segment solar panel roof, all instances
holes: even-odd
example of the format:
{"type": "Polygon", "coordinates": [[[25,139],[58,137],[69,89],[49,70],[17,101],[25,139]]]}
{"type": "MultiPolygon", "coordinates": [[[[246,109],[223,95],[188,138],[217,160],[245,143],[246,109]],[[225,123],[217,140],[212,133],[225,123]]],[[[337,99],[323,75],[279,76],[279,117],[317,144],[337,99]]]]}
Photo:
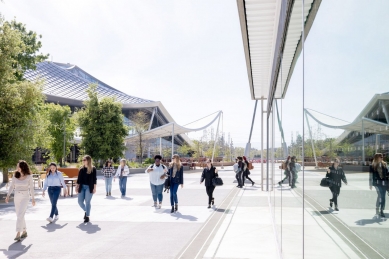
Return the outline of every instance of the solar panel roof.
{"type": "Polygon", "coordinates": [[[50,62],[47,61],[36,64],[36,70],[30,70],[26,71],[24,76],[26,80],[32,81],[39,80],[44,80],[44,88],[43,93],[50,95],[83,101],[88,99],[86,91],[91,83],[98,83],[97,92],[100,97],[115,97],[118,102],[125,103],[148,103],[153,101],[140,98],[128,95],[102,82],[81,69],[75,65],[50,62]]]}

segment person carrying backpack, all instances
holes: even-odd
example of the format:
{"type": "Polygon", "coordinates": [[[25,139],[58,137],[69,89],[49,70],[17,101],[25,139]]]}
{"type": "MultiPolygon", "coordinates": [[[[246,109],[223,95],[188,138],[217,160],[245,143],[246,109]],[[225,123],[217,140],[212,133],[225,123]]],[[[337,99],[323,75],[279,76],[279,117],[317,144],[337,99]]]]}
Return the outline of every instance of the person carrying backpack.
{"type": "Polygon", "coordinates": [[[284,174],[285,176],[279,183],[278,181],[279,186],[283,186],[282,185],[286,179],[289,179],[290,175],[290,168],[289,166],[291,161],[291,157],[289,155],[286,160],[286,161],[283,162],[281,167],[280,169],[284,170],[284,174]]]}
{"type": "Polygon", "coordinates": [[[243,181],[244,183],[243,173],[247,168],[246,164],[243,162],[243,158],[242,157],[238,157],[238,166],[239,170],[237,174],[238,184],[237,188],[242,188],[244,184],[243,181]]]}
{"type": "Polygon", "coordinates": [[[243,171],[242,182],[243,187],[245,183],[245,179],[248,179],[252,184],[253,187],[255,183],[249,176],[250,174],[249,167],[249,163],[246,157],[244,155],[243,158],[243,162],[245,166],[245,170],[243,171]]]}
{"type": "Polygon", "coordinates": [[[149,174],[150,185],[152,193],[152,195],[154,203],[153,207],[160,209],[161,209],[162,206],[163,194],[162,194],[165,182],[165,175],[167,171],[167,167],[165,165],[161,164],[162,157],[159,155],[154,156],[155,163],[149,166],[144,172],[149,174]],[[157,198],[159,202],[158,206],[157,204],[157,198]]]}

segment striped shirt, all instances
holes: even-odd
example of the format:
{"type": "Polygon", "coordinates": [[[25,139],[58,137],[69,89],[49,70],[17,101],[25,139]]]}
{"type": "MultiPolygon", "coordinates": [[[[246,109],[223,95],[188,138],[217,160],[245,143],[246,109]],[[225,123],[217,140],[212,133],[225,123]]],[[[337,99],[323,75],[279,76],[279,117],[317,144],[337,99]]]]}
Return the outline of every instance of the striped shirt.
{"type": "Polygon", "coordinates": [[[102,175],[103,174],[105,178],[109,178],[113,176],[115,174],[115,170],[114,167],[110,166],[112,167],[103,167],[102,171],[102,175]]]}

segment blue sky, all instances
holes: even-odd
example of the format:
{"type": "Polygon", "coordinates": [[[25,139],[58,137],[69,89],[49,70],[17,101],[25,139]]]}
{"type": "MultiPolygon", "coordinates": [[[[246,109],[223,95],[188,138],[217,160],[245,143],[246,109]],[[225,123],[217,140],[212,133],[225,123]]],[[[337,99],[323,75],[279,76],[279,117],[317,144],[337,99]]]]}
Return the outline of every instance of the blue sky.
{"type": "MultiPolygon", "coordinates": [[[[104,82],[128,94],[152,100],[160,100],[178,123],[185,124],[219,110],[224,112],[223,130],[229,132],[236,145],[243,147],[248,137],[254,104],[250,96],[237,8],[235,0],[157,1],[38,1],[4,0],[0,5],[1,12],[7,21],[15,17],[19,21],[27,24],[28,28],[43,35],[43,53],[50,53],[54,61],[75,64],[104,82]]],[[[375,93],[389,92],[389,50],[387,46],[389,39],[389,15],[389,1],[377,0],[374,5],[367,1],[347,1],[325,0],[322,4],[306,43],[305,56],[305,103],[307,107],[347,120],[353,120],[375,93]]],[[[289,143],[291,132],[302,131],[302,62],[300,57],[287,94],[287,98],[283,101],[283,116],[285,135],[289,143]]],[[[257,122],[252,140],[254,148],[260,146],[260,126],[257,122]]],[[[189,135],[196,139],[200,134],[189,135]]],[[[329,130],[327,134],[336,134],[329,130]]]]}

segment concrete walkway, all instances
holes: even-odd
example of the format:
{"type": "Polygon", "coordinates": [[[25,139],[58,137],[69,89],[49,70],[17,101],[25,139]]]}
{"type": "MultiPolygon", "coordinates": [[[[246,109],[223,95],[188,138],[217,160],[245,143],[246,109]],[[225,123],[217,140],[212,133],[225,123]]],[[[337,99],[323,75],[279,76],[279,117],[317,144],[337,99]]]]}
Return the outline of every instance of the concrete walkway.
{"type": "MultiPolygon", "coordinates": [[[[207,209],[207,198],[204,185],[199,185],[200,172],[185,174],[185,186],[178,191],[179,209],[177,213],[170,214],[169,194],[164,193],[164,201],[163,208],[159,210],[152,207],[152,198],[147,174],[131,175],[127,182],[127,198],[120,198],[117,180],[113,186],[113,197],[106,197],[103,179],[98,178],[98,189],[92,200],[91,223],[83,224],[83,211],[79,208],[76,197],[60,198],[58,204],[60,219],[50,225],[45,219],[49,216],[50,204],[48,197],[42,198],[40,190],[36,190],[37,206],[28,208],[26,218],[29,237],[21,242],[14,243],[16,221],[13,203],[5,204],[0,200],[0,258],[177,258],[280,258],[277,243],[282,241],[283,258],[302,258],[302,218],[303,212],[301,204],[302,200],[297,191],[285,187],[270,193],[260,191],[260,166],[256,165],[250,176],[257,184],[253,186],[247,181],[244,189],[236,188],[235,174],[230,166],[218,172],[225,184],[221,187],[217,187],[214,193],[215,205],[212,209],[207,209]],[[269,201],[275,202],[280,192],[285,202],[282,212],[289,217],[280,218],[280,206],[270,207],[269,201]]],[[[327,250],[331,250],[332,258],[361,258],[350,247],[316,212],[314,208],[306,204],[304,212],[305,218],[305,258],[328,258],[327,250]]],[[[2,186],[0,193],[7,191],[2,186]]]]}

